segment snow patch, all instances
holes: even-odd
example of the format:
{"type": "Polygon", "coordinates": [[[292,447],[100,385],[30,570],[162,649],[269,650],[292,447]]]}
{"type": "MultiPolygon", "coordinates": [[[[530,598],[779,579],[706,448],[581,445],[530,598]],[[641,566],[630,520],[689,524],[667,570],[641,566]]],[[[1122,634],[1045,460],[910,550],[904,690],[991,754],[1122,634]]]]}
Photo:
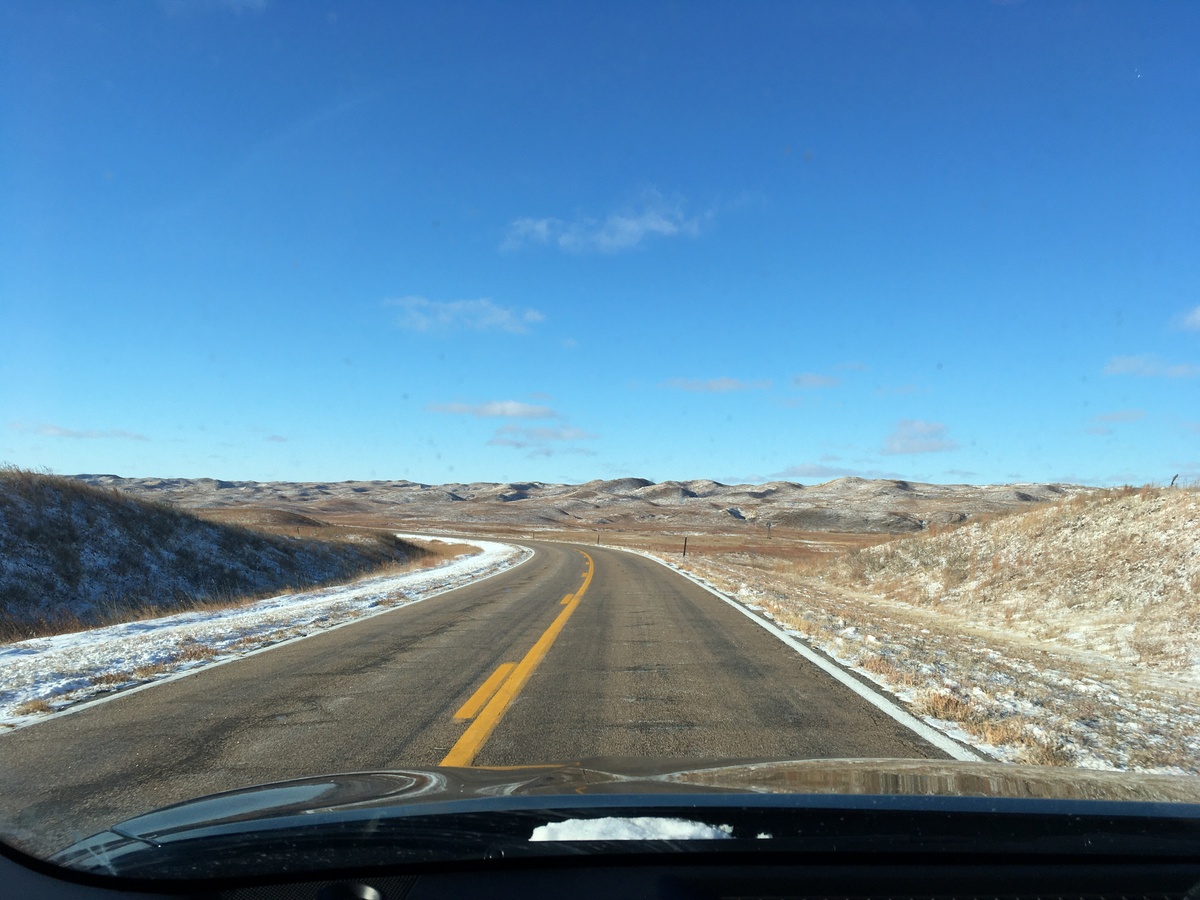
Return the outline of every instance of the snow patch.
{"type": "MultiPolygon", "coordinates": [[[[38,704],[56,712],[137,684],[178,676],[204,666],[235,660],[250,653],[426,599],[518,565],[533,555],[529,549],[499,542],[453,538],[454,542],[479,547],[480,553],[451,560],[436,567],[362,579],[351,583],[264,599],[242,607],[184,613],[0,645],[0,726],[19,727],[45,720],[45,713],[20,714],[38,704]]],[[[403,539],[437,540],[427,535],[399,534],[403,539]]]]}
{"type": "Polygon", "coordinates": [[[604,817],[595,819],[569,819],[536,827],[530,837],[529,841],[694,840],[719,840],[732,838],[732,825],[711,826],[704,823],[676,818],[658,817],[604,817]]]}

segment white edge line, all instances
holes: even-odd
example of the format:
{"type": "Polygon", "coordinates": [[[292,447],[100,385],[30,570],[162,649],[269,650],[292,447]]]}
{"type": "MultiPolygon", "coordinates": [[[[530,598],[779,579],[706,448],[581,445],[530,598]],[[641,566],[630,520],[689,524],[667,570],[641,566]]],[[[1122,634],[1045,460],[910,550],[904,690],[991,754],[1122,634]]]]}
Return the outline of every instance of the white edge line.
{"type": "MultiPolygon", "coordinates": [[[[4,728],[0,729],[0,739],[5,735],[137,693],[227,664],[235,662],[316,636],[359,623],[371,618],[400,610],[458,589],[475,585],[520,566],[532,558],[535,552],[531,547],[499,541],[488,541],[492,543],[505,545],[521,551],[519,559],[482,577],[463,583],[442,588],[398,606],[386,607],[310,633],[279,641],[239,654],[220,659],[214,659],[204,664],[145,682],[133,687],[116,690],[92,699],[73,704],[49,714],[24,722],[12,724],[6,723],[4,728]]],[[[441,541],[443,536],[426,538],[441,541]]],[[[406,537],[422,537],[406,533],[406,537]]],[[[472,543],[464,539],[459,543],[472,543]]]]}
{"type": "Polygon", "coordinates": [[[991,761],[919,719],[888,698],[852,676],[835,663],[794,638],[776,625],[727,595],[689,573],[643,551],[629,548],[609,547],[620,551],[638,555],[657,563],[689,580],[724,601],[793,649],[810,662],[889,716],[956,760],[972,762],[991,761]]]}

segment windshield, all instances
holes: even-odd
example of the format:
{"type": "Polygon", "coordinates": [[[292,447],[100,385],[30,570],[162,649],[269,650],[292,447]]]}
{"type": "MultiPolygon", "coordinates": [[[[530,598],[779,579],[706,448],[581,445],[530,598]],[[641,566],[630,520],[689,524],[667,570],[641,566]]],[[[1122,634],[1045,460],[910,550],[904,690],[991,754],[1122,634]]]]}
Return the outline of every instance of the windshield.
{"type": "MultiPolygon", "coordinates": [[[[927,795],[1196,803],[1200,740],[1200,6],[1182,2],[454,3],[218,1],[0,3],[0,629],[0,842],[85,868],[125,838],[147,846],[307,815],[321,822],[486,802],[638,789],[640,807],[614,833],[653,834],[628,823],[655,816],[647,795],[927,795]]],[[[754,826],[715,816],[662,834],[754,836],[754,826]]]]}

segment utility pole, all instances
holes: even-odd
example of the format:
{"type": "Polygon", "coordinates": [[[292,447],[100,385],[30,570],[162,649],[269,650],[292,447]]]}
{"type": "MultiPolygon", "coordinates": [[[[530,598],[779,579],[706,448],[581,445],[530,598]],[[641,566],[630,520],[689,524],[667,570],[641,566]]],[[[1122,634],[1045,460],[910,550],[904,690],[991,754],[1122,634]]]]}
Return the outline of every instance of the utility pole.
{"type": "Polygon", "coordinates": [[[767,534],[768,540],[771,540],[771,526],[772,524],[769,520],[766,524],[767,530],[767,534]]]}
{"type": "Polygon", "coordinates": [[[687,537],[685,534],[683,545],[683,550],[682,557],[686,559],[687,547],[687,537]]]}

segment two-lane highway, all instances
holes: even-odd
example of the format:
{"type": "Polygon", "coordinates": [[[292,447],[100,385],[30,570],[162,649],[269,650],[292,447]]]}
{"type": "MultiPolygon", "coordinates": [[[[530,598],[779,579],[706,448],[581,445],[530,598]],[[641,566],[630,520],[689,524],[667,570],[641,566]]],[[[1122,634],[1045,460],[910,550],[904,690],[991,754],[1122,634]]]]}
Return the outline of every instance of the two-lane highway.
{"type": "Polygon", "coordinates": [[[370,619],[0,735],[0,815],[7,831],[27,834],[29,847],[49,851],[143,811],[222,790],[312,774],[447,765],[515,765],[565,762],[599,756],[694,758],[940,757],[944,754],[826,675],[737,611],[689,581],[645,558],[602,548],[535,543],[535,557],[508,573],[370,619]]]}
{"type": "Polygon", "coordinates": [[[585,599],[550,653],[474,761],[480,765],[513,765],[544,760],[570,760],[602,755],[659,758],[942,758],[946,755],[819,670],[745,616],[690,581],[645,558],[619,551],[588,548],[597,568],[585,599]]]}

